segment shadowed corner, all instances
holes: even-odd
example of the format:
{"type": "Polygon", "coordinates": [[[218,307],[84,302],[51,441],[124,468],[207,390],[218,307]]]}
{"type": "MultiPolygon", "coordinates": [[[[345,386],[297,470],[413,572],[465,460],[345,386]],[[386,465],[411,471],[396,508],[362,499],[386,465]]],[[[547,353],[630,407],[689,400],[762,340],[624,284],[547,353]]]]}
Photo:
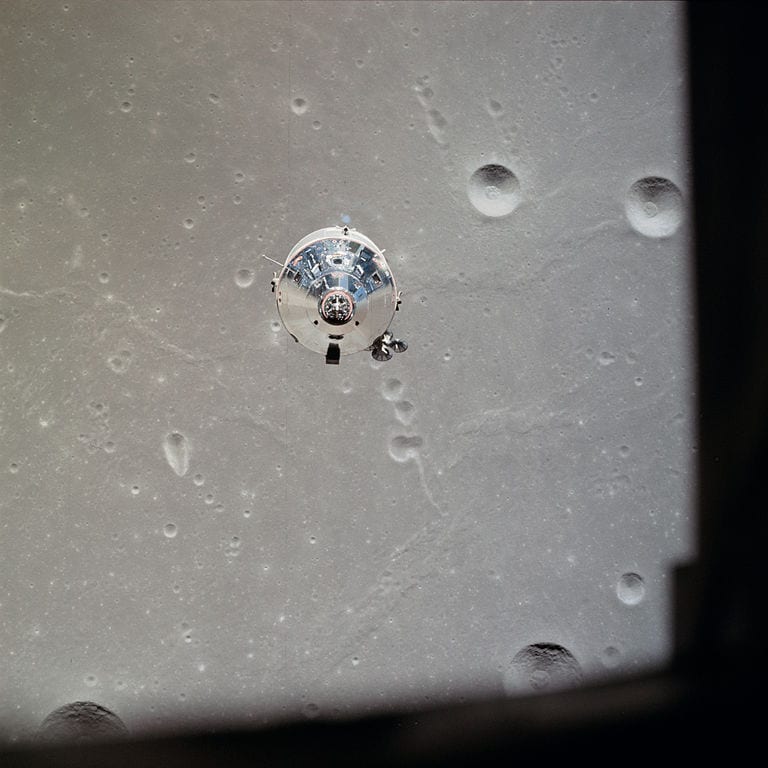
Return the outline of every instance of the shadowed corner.
{"type": "Polygon", "coordinates": [[[701,714],[704,719],[722,718],[720,728],[731,726],[736,749],[747,748],[756,735],[757,703],[764,677],[752,662],[762,657],[766,637],[757,618],[763,598],[761,593],[763,548],[766,532],[765,507],[766,428],[768,417],[768,306],[765,301],[768,279],[765,245],[768,240],[768,153],[764,144],[768,129],[768,111],[763,100],[755,99],[752,81],[744,74],[765,69],[759,34],[760,14],[755,6],[715,3],[688,5],[696,256],[697,342],[699,417],[698,444],[698,561],[677,571],[675,598],[676,666],[712,712],[701,714]]]}

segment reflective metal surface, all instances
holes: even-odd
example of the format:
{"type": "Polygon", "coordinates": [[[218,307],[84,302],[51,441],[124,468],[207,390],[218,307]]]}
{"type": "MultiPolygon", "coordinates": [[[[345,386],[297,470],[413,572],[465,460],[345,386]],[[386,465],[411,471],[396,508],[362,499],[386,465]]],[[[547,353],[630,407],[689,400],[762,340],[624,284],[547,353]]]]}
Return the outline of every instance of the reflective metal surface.
{"type": "Polygon", "coordinates": [[[387,332],[400,300],[394,278],[381,250],[367,236],[347,227],[329,227],[311,233],[298,242],[291,250],[280,273],[273,282],[279,315],[284,326],[294,339],[312,351],[324,354],[328,363],[337,363],[340,356],[370,349],[377,360],[389,360],[394,352],[404,351],[407,345],[387,332]]]}

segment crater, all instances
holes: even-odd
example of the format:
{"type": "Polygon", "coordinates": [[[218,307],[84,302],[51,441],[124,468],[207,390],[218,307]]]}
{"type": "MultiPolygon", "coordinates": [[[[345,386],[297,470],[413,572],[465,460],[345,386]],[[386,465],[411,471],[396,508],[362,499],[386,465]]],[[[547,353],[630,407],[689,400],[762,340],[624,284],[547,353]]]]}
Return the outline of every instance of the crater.
{"type": "Polygon", "coordinates": [[[302,115],[307,112],[309,106],[307,100],[303,98],[299,97],[295,97],[291,102],[291,108],[294,114],[298,115],[302,115]]]}
{"type": "Polygon", "coordinates": [[[639,604],[645,598],[645,587],[644,580],[639,574],[630,572],[622,575],[617,583],[616,590],[617,595],[620,601],[626,605],[631,606],[639,604]]]}
{"type": "Polygon", "coordinates": [[[237,271],[235,275],[235,282],[238,287],[244,289],[250,287],[254,280],[254,274],[252,270],[246,268],[242,268],[237,271]]]}
{"type": "Polygon", "coordinates": [[[397,401],[403,392],[404,386],[401,381],[396,378],[392,378],[385,381],[382,386],[382,393],[384,398],[389,401],[397,401]]]}
{"type": "Polygon", "coordinates": [[[49,714],[41,724],[38,734],[40,738],[46,741],[63,741],[86,742],[113,738],[127,735],[128,731],[122,720],[109,709],[89,701],[78,701],[61,706],[49,714]]]}
{"type": "Polygon", "coordinates": [[[167,462],[176,475],[180,477],[184,476],[187,472],[189,467],[189,446],[186,438],[181,432],[174,432],[167,435],[163,442],[163,451],[167,462]]]}
{"type": "Polygon", "coordinates": [[[505,688],[513,693],[554,690],[574,686],[580,683],[583,674],[580,665],[572,653],[565,647],[552,643],[537,643],[525,647],[515,655],[504,677],[505,688]]]}
{"type": "Polygon", "coordinates": [[[410,436],[402,435],[396,435],[390,442],[389,452],[392,459],[399,463],[407,462],[408,460],[418,458],[419,450],[423,445],[423,438],[417,435],[410,436]]]}
{"type": "Polygon", "coordinates": [[[515,174],[505,166],[498,164],[489,164],[478,168],[469,179],[467,187],[467,194],[472,205],[483,215],[489,217],[502,217],[510,214],[517,208],[521,201],[520,183],[515,174]]]}
{"type": "Polygon", "coordinates": [[[681,192],[673,182],[661,177],[646,177],[637,181],[630,187],[625,200],[625,212],[630,225],[640,234],[653,238],[664,238],[673,235],[679,227],[683,216],[683,200],[681,192]]]}

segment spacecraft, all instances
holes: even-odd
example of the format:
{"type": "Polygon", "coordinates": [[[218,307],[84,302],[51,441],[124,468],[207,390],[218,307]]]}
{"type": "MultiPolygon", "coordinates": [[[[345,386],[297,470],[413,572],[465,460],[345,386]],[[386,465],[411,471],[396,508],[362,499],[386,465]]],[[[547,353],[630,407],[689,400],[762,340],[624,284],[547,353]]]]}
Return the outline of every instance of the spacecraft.
{"type": "Polygon", "coordinates": [[[389,328],[401,300],[394,278],[382,251],[368,237],[346,226],[322,228],[305,236],[291,249],[280,272],[274,275],[271,288],[276,295],[277,310],[283,325],[293,339],[312,351],[325,355],[326,364],[339,364],[341,356],[369,350],[375,360],[384,361],[407,349],[407,343],[394,337],[389,328]]]}

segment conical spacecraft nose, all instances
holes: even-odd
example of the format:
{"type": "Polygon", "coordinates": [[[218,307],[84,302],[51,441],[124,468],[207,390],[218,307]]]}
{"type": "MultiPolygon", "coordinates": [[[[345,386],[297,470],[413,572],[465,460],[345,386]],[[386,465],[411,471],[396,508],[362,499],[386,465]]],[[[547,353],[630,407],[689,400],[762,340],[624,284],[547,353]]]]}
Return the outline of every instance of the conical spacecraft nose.
{"type": "Polygon", "coordinates": [[[325,355],[327,362],[337,364],[342,356],[369,349],[376,359],[389,359],[394,351],[403,351],[406,345],[393,337],[388,328],[399,305],[399,296],[394,277],[382,251],[365,235],[347,227],[329,227],[311,233],[298,242],[291,250],[280,273],[273,282],[278,312],[285,328],[295,340],[310,350],[325,355]]]}

